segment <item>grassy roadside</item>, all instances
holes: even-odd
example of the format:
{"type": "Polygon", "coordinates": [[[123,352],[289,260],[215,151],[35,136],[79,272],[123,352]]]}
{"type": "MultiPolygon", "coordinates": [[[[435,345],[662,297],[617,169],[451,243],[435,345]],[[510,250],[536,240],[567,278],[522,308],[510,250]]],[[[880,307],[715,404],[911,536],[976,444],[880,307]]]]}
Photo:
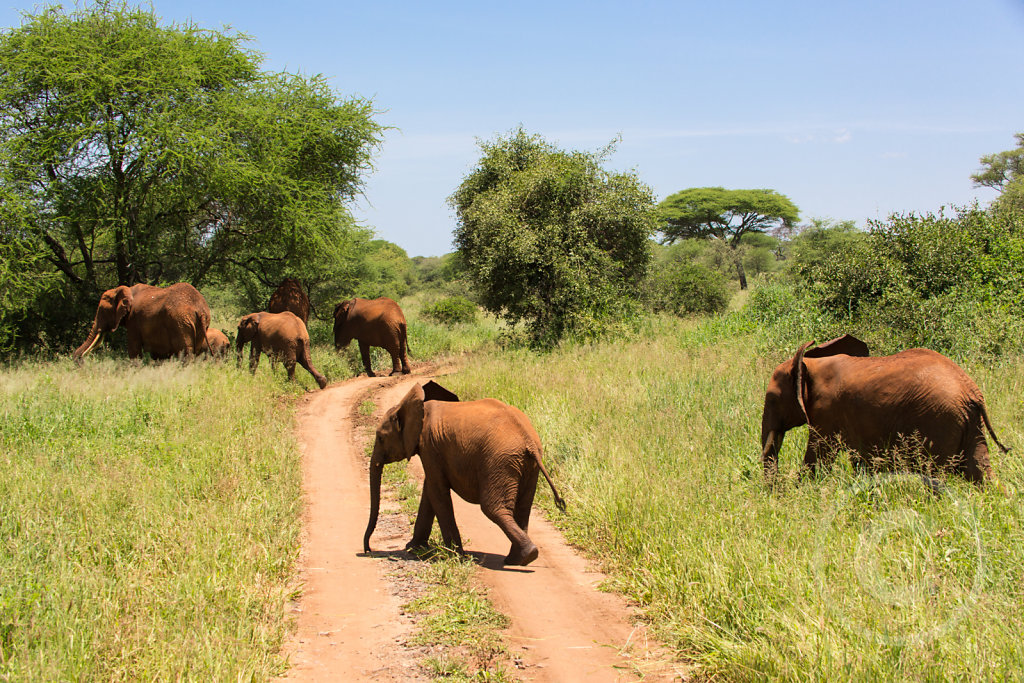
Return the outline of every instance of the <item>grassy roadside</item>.
{"type": "MultiPolygon", "coordinates": [[[[482,354],[445,384],[465,399],[494,396],[524,409],[539,431],[558,484],[569,499],[570,515],[551,515],[574,543],[603,560],[614,586],[642,604],[661,638],[712,676],[733,680],[1012,678],[1024,667],[1024,649],[1018,635],[1024,627],[1024,516],[1016,492],[1024,491],[1024,464],[1021,460],[1024,359],[1007,359],[995,367],[967,367],[985,393],[997,434],[1019,451],[992,457],[1008,496],[993,486],[981,491],[952,479],[947,496],[931,497],[913,477],[866,478],[856,475],[844,460],[819,482],[799,482],[795,473],[806,443],[806,428],[790,433],[780,460],[787,484],[773,494],[764,489],[758,460],[760,414],[767,378],[786,353],[738,315],[701,321],[653,318],[634,339],[562,348],[544,356],[519,351],[482,354]]],[[[539,487],[539,500],[548,501],[547,487],[539,487]]]]}
{"type": "Polygon", "coordinates": [[[0,638],[0,680],[264,679],[282,669],[277,652],[285,632],[284,609],[298,546],[300,500],[298,456],[292,437],[291,411],[281,407],[281,383],[210,362],[131,365],[123,359],[89,358],[81,369],[66,361],[24,364],[0,372],[0,638]]]}
{"type": "MultiPolygon", "coordinates": [[[[235,368],[233,354],[226,363],[128,363],[122,352],[99,350],[79,369],[67,360],[23,362],[0,370],[0,680],[265,679],[283,671],[278,652],[287,627],[283,607],[292,590],[301,511],[301,474],[288,398],[316,388],[312,377],[299,367],[294,385],[264,357],[255,376],[235,368]]],[[[493,320],[449,327],[418,318],[419,300],[402,301],[409,317],[414,360],[440,361],[492,343],[498,332],[493,320]]],[[[342,381],[362,370],[355,343],[343,354],[335,353],[329,324],[312,321],[313,363],[333,381],[342,381]]],[[[233,334],[236,319],[221,306],[213,324],[233,334]]],[[[382,352],[375,363],[383,369],[391,363],[382,352]]]]}

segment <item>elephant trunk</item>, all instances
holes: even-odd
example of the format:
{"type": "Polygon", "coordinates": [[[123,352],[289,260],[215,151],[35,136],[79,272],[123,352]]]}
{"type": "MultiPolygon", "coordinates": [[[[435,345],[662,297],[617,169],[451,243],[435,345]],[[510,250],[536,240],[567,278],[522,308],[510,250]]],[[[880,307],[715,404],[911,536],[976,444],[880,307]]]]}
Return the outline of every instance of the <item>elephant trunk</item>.
{"type": "Polygon", "coordinates": [[[766,480],[770,480],[777,473],[777,466],[778,454],[781,449],[785,434],[785,432],[780,426],[771,424],[765,419],[762,426],[762,435],[761,437],[762,449],[761,459],[766,480]]]}
{"type": "Polygon", "coordinates": [[[382,459],[376,457],[376,452],[371,460],[370,465],[369,479],[370,487],[370,514],[368,524],[364,536],[364,552],[370,553],[370,547],[369,542],[377,523],[380,501],[380,490],[384,464],[382,459]]]}
{"type": "Polygon", "coordinates": [[[90,352],[102,339],[103,333],[99,328],[95,320],[88,336],[81,346],[76,349],[73,353],[73,358],[76,362],[80,362],[83,356],[90,352]]]}

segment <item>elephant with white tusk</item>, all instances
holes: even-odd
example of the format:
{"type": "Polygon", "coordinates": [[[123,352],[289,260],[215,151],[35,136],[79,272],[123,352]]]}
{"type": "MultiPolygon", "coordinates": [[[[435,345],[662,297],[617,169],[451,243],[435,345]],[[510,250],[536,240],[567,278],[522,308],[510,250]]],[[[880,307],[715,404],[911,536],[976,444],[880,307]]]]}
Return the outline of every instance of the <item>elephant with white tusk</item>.
{"type": "Polygon", "coordinates": [[[101,296],[89,336],[72,355],[77,363],[100,342],[104,333],[113,332],[122,324],[127,332],[127,347],[129,359],[138,359],[145,350],[155,359],[164,359],[179,355],[189,359],[201,350],[205,342],[211,315],[209,307],[201,294],[189,283],[177,283],[164,288],[139,283],[131,287],[121,286],[105,291],[101,296]]]}

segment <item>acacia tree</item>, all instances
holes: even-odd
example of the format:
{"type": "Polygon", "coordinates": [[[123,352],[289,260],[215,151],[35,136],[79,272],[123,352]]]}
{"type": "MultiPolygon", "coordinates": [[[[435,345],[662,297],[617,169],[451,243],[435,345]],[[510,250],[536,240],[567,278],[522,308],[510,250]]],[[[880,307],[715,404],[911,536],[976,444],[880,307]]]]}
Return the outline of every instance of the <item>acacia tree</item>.
{"type": "Polygon", "coordinates": [[[118,284],[188,281],[199,287],[212,276],[254,278],[269,286],[298,270],[312,280],[345,278],[354,267],[358,243],[364,237],[348,213],[347,204],[359,194],[384,130],[375,120],[372,102],[359,98],[343,99],[329,89],[323,77],[263,72],[261,56],[245,47],[249,38],[183,25],[163,25],[152,10],[103,1],[68,12],[55,5],[25,16],[22,25],[0,33],[0,179],[4,192],[18,196],[26,209],[18,236],[42,248],[51,267],[63,276],[66,291],[94,305],[97,292],[118,284]]]}
{"type": "Polygon", "coordinates": [[[784,226],[792,226],[798,220],[799,210],[785,195],[769,189],[727,190],[721,187],[703,187],[684,190],[670,195],[657,206],[663,223],[661,229],[664,244],[690,238],[723,240],[732,249],[741,289],[746,289],[747,285],[742,256],[738,249],[744,236],[753,233],[761,233],[784,226]]]}
{"type": "Polygon", "coordinates": [[[458,216],[454,243],[484,307],[514,325],[524,322],[534,345],[550,345],[568,334],[595,333],[629,309],[629,298],[635,295],[651,259],[649,239],[658,225],[651,191],[632,173],[610,173],[601,167],[612,146],[596,154],[562,150],[519,127],[507,136],[479,143],[483,157],[448,200],[458,216]]]}
{"type": "Polygon", "coordinates": [[[971,177],[976,186],[992,187],[1001,193],[994,203],[997,208],[1024,209],[1024,133],[1016,133],[1017,145],[1015,149],[984,156],[980,159],[983,169],[971,177]]]}

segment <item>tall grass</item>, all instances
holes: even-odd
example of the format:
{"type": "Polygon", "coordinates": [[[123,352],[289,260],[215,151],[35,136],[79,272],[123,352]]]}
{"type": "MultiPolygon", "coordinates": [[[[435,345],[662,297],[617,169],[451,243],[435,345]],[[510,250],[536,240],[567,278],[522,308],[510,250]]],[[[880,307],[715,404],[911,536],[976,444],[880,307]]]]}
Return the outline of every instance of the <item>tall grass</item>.
{"type": "Polygon", "coordinates": [[[284,607],[298,544],[300,501],[298,456],[291,434],[291,412],[280,405],[281,383],[262,373],[255,378],[228,365],[203,362],[136,365],[98,355],[77,369],[70,362],[26,363],[0,373],[0,680],[264,679],[283,668],[277,653],[284,633],[284,607]]]}
{"type": "MultiPolygon", "coordinates": [[[[806,428],[791,431],[779,460],[784,483],[773,492],[765,489],[759,461],[759,427],[765,387],[772,370],[789,353],[741,314],[700,321],[654,318],[634,339],[560,348],[545,356],[521,352],[485,354],[444,383],[465,399],[495,397],[522,408],[538,429],[557,484],[568,494],[569,516],[553,515],[572,541],[602,560],[614,586],[642,604],[661,637],[711,674],[734,680],[1012,678],[1024,668],[1024,593],[1024,516],[1016,492],[1024,490],[1024,466],[1018,453],[992,455],[1002,485],[978,489],[953,478],[945,495],[933,496],[912,476],[869,477],[855,474],[844,457],[820,480],[801,480],[796,474],[806,443],[806,428]]],[[[1005,443],[1022,445],[1024,359],[1014,358],[993,366],[966,367],[983,389],[997,433],[1005,443]]],[[[539,499],[547,501],[546,487],[539,487],[539,499]]]]}

